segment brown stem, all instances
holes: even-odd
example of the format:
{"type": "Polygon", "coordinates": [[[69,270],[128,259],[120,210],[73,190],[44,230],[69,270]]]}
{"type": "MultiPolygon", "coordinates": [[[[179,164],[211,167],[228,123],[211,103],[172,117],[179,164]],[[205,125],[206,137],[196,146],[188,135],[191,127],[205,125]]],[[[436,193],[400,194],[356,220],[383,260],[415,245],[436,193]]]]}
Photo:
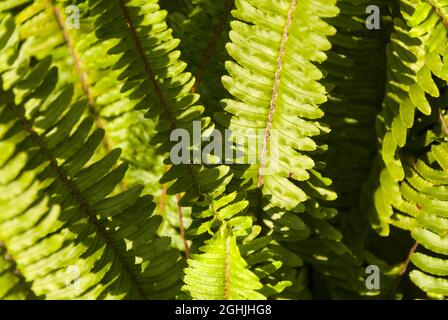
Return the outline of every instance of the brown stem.
{"type": "MultiPolygon", "coordinates": [[[[179,204],[180,199],[180,195],[179,194],[176,196],[178,216],[179,228],[179,232],[184,246],[184,250],[187,258],[189,258],[189,246],[187,241],[185,237],[185,226],[183,216],[182,208],[179,204]]],[[[158,209],[159,213],[163,215],[166,214],[165,209],[165,203],[167,195],[167,190],[168,188],[166,184],[162,184],[162,193],[159,199],[158,204],[158,209]]],[[[168,171],[169,167],[168,165],[165,169],[165,172],[168,171]]]]}
{"type": "Polygon", "coordinates": [[[37,298],[34,292],[32,291],[31,286],[26,280],[24,276],[19,270],[16,262],[10,253],[9,253],[7,248],[4,242],[0,241],[0,253],[6,261],[10,263],[11,265],[13,274],[19,279],[19,283],[26,293],[26,297],[33,300],[37,299],[37,298]]]}

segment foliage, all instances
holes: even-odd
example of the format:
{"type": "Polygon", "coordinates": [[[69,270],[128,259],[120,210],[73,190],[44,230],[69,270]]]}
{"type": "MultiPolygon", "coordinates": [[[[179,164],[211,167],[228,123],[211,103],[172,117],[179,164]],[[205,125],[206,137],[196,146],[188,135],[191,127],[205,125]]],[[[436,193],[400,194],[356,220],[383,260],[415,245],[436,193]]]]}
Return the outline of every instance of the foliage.
{"type": "MultiPolygon", "coordinates": [[[[448,49],[447,45],[448,3],[444,0],[0,0],[0,299],[292,299],[445,298],[448,294],[448,49]],[[177,142],[171,137],[174,131],[200,135],[201,140],[227,146],[247,159],[255,155],[257,162],[241,163],[220,155],[214,147],[203,152],[200,162],[176,163],[170,155],[177,142]],[[377,265],[381,271],[381,287],[373,289],[366,286],[368,265],[377,265]],[[372,5],[380,9],[380,30],[366,28],[367,7],[372,5]],[[79,9],[79,27],[73,24],[79,9]],[[219,141],[216,132],[225,134],[219,141]]],[[[202,152],[200,142],[191,141],[187,152],[202,152]]]]}

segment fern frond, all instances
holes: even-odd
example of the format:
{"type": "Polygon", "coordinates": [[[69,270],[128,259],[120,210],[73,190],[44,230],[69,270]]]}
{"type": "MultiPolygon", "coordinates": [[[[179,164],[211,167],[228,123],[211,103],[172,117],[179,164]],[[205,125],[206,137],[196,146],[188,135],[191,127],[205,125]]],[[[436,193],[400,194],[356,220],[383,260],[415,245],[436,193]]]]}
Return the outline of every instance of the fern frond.
{"type": "MultiPolygon", "coordinates": [[[[394,31],[388,53],[389,81],[383,107],[383,111],[379,118],[377,129],[381,140],[381,156],[373,175],[377,177],[377,181],[373,183],[374,188],[373,201],[375,208],[371,215],[372,224],[381,235],[389,235],[389,225],[410,231],[415,243],[409,254],[411,261],[423,271],[413,270],[410,274],[411,280],[424,291],[430,295],[443,296],[447,294],[446,280],[439,277],[445,260],[442,248],[444,239],[443,215],[445,214],[443,192],[445,182],[444,151],[447,137],[445,114],[447,94],[446,89],[447,78],[445,65],[447,50],[446,14],[442,13],[443,3],[439,1],[407,1],[401,1],[401,17],[394,18],[394,31]]],[[[402,274],[407,271],[408,264],[404,263],[402,274]]]]}
{"type": "MultiPolygon", "coordinates": [[[[165,156],[175,145],[170,139],[171,132],[176,129],[183,129],[193,134],[193,121],[200,121],[201,125],[200,132],[203,139],[209,138],[214,128],[210,118],[203,116],[204,107],[196,104],[200,96],[192,91],[195,81],[190,73],[184,72],[186,64],[179,59],[180,52],[176,50],[179,41],[174,39],[166,23],[166,12],[160,9],[157,1],[151,1],[144,4],[140,1],[100,1],[91,5],[98,17],[96,33],[98,37],[106,39],[118,37],[120,43],[108,52],[121,55],[115,67],[121,71],[119,78],[125,82],[123,89],[130,92],[129,97],[138,100],[137,107],[148,111],[146,116],[157,120],[157,133],[152,140],[153,144],[158,145],[158,152],[165,156]],[[112,28],[126,31],[119,34],[110,32],[112,28]],[[110,19],[100,18],[106,16],[110,19]]],[[[226,165],[203,165],[192,162],[185,164],[173,164],[166,158],[165,163],[171,165],[159,183],[168,185],[167,195],[182,195],[179,204],[183,207],[192,207],[192,224],[186,232],[188,237],[196,239],[192,252],[207,238],[207,233],[214,234],[224,223],[231,228],[234,235],[239,237],[248,236],[252,231],[254,218],[246,214],[248,202],[243,191],[226,191],[227,186],[234,175],[226,165]]],[[[274,291],[281,290],[281,285],[273,284],[274,291]]],[[[199,147],[195,144],[191,149],[199,147]]]]}
{"type": "MultiPolygon", "coordinates": [[[[410,1],[402,1],[402,18],[398,17],[394,19],[394,30],[388,50],[388,82],[382,113],[378,119],[377,129],[381,142],[381,164],[375,174],[379,179],[372,201],[375,203],[375,210],[371,212],[370,218],[373,226],[381,235],[388,235],[390,219],[393,212],[392,207],[393,195],[398,193],[392,191],[397,188],[397,184],[405,178],[405,174],[402,163],[402,154],[401,150],[410,139],[409,130],[424,119],[433,117],[438,111],[431,107],[432,101],[440,96],[440,91],[435,79],[439,78],[446,82],[448,78],[443,71],[443,58],[446,53],[446,34],[440,38],[431,36],[426,29],[427,24],[423,23],[428,15],[436,23],[439,18],[438,14],[431,14],[431,6],[421,1],[414,1],[415,10],[410,1]]],[[[441,21],[438,26],[444,26],[441,21]]]]}
{"type": "MultiPolygon", "coordinates": [[[[155,182],[163,175],[165,166],[161,157],[154,154],[154,149],[149,142],[155,131],[153,120],[144,118],[142,111],[134,110],[134,101],[127,98],[126,94],[120,92],[122,85],[117,79],[119,72],[111,68],[117,61],[116,56],[103,54],[116,44],[116,40],[104,41],[99,41],[93,32],[92,19],[89,15],[89,8],[82,2],[76,3],[81,13],[80,19],[81,23],[79,30],[73,29],[68,23],[66,9],[70,2],[51,0],[39,0],[34,2],[19,13],[16,19],[21,27],[21,38],[24,42],[22,49],[27,56],[39,59],[49,54],[53,57],[53,64],[58,67],[62,76],[59,83],[72,83],[75,87],[75,96],[87,99],[89,105],[88,114],[94,117],[96,127],[104,129],[106,133],[103,139],[103,152],[97,151],[97,155],[103,155],[113,148],[122,148],[120,159],[130,165],[124,180],[120,184],[120,189],[124,190],[138,184],[145,185],[144,192],[154,195],[156,201],[165,203],[165,210],[156,212],[172,219],[164,219],[163,225],[160,230],[160,234],[171,236],[179,248],[183,248],[177,229],[177,223],[171,218],[177,216],[177,202],[175,197],[164,195],[161,187],[155,182]],[[43,22],[47,27],[45,32],[38,32],[43,22]]],[[[188,215],[187,209],[184,216],[188,215]]]]}
{"type": "Polygon", "coordinates": [[[410,229],[412,236],[418,244],[410,257],[412,262],[418,269],[410,271],[410,278],[416,285],[429,294],[448,296],[448,284],[444,276],[448,275],[448,264],[446,247],[448,224],[447,220],[448,204],[447,190],[448,166],[448,144],[445,142],[441,144],[433,144],[428,154],[408,165],[406,179],[400,184],[401,198],[393,204],[394,208],[393,223],[402,228],[410,229]]]}
{"type": "Polygon", "coordinates": [[[263,287],[255,274],[248,270],[247,264],[241,256],[235,237],[226,225],[224,224],[212,239],[208,240],[200,250],[204,253],[193,255],[191,259],[187,261],[189,266],[185,271],[184,285],[183,290],[189,293],[194,299],[215,300],[237,300],[246,299],[255,300],[266,299],[263,295],[256,291],[263,287]]]}
{"type": "MultiPolygon", "coordinates": [[[[150,142],[159,146],[157,151],[165,157],[176,143],[169,140],[173,129],[185,129],[191,134],[193,130],[193,121],[200,121],[202,138],[209,136],[214,127],[210,118],[201,116],[205,107],[196,104],[200,96],[191,92],[195,81],[191,74],[184,71],[186,64],[179,59],[180,53],[176,48],[180,42],[173,38],[166,22],[166,11],[161,10],[157,1],[97,1],[91,4],[92,11],[98,15],[96,35],[101,39],[119,38],[119,43],[108,51],[113,54],[119,54],[119,60],[115,66],[120,72],[119,80],[124,80],[123,91],[130,91],[129,97],[138,101],[136,108],[148,110],[146,116],[157,120],[157,133],[150,142]],[[122,30],[118,34],[114,30],[122,30]]],[[[247,204],[243,199],[224,195],[225,188],[233,175],[227,166],[205,166],[192,163],[186,164],[172,165],[159,182],[163,184],[170,184],[167,190],[168,195],[183,194],[179,204],[184,207],[193,206],[192,217],[200,220],[195,220],[189,234],[202,234],[220,225],[221,221],[230,219],[242,211],[247,204]]],[[[246,219],[245,227],[250,228],[251,220],[246,219]]],[[[170,164],[170,160],[166,159],[165,163],[170,164]]]]}
{"type": "MultiPolygon", "coordinates": [[[[315,275],[323,278],[321,287],[326,283],[329,296],[333,298],[353,298],[362,295],[372,295],[376,292],[366,290],[364,282],[366,257],[368,253],[365,248],[368,232],[368,222],[363,213],[363,188],[372,168],[376,150],[375,120],[380,108],[384,93],[385,69],[385,47],[388,40],[388,22],[387,9],[388,1],[337,1],[340,12],[338,16],[327,20],[338,32],[328,39],[333,45],[328,53],[328,59],[321,65],[326,74],[324,82],[329,91],[328,100],[322,107],[325,114],[321,121],[329,126],[332,132],[315,138],[319,145],[328,145],[327,151],[317,155],[315,159],[327,164],[321,171],[333,181],[332,187],[339,197],[330,205],[338,210],[338,215],[327,222],[343,235],[343,239],[336,237],[325,237],[306,240],[300,245],[301,255],[313,268],[315,275]],[[380,6],[382,14],[381,25],[382,32],[367,29],[365,25],[366,17],[365,8],[367,4],[380,6]]],[[[320,231],[329,228],[318,224],[316,230],[320,231]]]]}
{"type": "Polygon", "coordinates": [[[262,229],[256,225],[252,230],[251,234],[241,241],[240,252],[247,262],[251,270],[255,273],[264,287],[258,291],[267,297],[286,297],[291,291],[300,292],[306,291],[302,284],[303,280],[303,272],[298,272],[297,268],[303,267],[303,261],[300,257],[277,242],[272,240],[271,236],[266,236],[260,235],[262,229]]]}
{"type": "Polygon", "coordinates": [[[0,0],[0,299],[339,299],[448,297],[448,0],[0,0]],[[380,8],[380,30],[368,30],[367,11],[380,8]],[[380,280],[380,288],[369,286],[368,280],[380,280]]]}
{"type": "MultiPolygon", "coordinates": [[[[366,10],[361,10],[366,0],[348,1],[337,1],[341,11],[337,17],[328,19],[329,23],[339,31],[329,39],[333,46],[328,53],[328,58],[323,64],[324,70],[328,72],[325,82],[330,89],[328,101],[322,107],[325,113],[322,121],[329,125],[332,130],[329,134],[318,137],[319,141],[328,145],[328,150],[320,155],[321,161],[331,164],[323,170],[333,181],[333,187],[338,194],[338,198],[333,204],[345,215],[354,208],[358,212],[360,201],[360,191],[372,166],[376,150],[375,119],[381,107],[381,101],[384,95],[385,57],[384,53],[386,44],[389,39],[387,32],[379,33],[375,30],[369,30],[365,28],[366,10]]],[[[386,11],[385,2],[380,0],[368,4],[380,6],[382,12],[386,11]]],[[[388,25],[385,14],[380,27],[387,30],[388,25]]]]}
{"type": "Polygon", "coordinates": [[[36,298],[23,276],[18,270],[15,262],[9,254],[3,242],[0,242],[0,300],[17,300],[34,299],[36,298]]]}

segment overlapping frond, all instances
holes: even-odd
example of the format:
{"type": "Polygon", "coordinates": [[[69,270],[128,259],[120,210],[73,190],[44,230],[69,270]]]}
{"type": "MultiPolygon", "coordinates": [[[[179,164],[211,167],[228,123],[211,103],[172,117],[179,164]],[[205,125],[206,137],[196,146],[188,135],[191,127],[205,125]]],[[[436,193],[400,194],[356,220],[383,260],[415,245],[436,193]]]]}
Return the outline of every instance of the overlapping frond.
{"type": "Polygon", "coordinates": [[[173,28],[174,35],[181,40],[180,46],[183,56],[196,80],[193,90],[201,95],[201,99],[207,107],[205,111],[210,115],[214,112],[219,110],[219,101],[228,95],[225,90],[221,82],[221,77],[225,72],[224,62],[229,58],[225,46],[229,39],[228,35],[230,27],[231,15],[231,10],[234,5],[234,0],[215,1],[207,0],[194,0],[186,15],[179,8],[168,16],[168,24],[173,28]]]}
{"type": "Polygon", "coordinates": [[[24,67],[26,60],[21,61],[17,43],[18,38],[12,18],[8,16],[2,19],[2,28],[0,36],[2,67],[9,65],[9,70],[3,67],[0,91],[0,140],[2,155],[0,162],[0,208],[0,238],[16,270],[27,281],[31,283],[31,290],[38,296],[49,298],[165,298],[174,297],[180,289],[181,269],[178,250],[170,249],[170,239],[157,237],[156,233],[161,218],[152,215],[154,205],[150,197],[140,197],[142,187],[135,187],[123,193],[112,193],[125,175],[127,164],[116,166],[120,151],[116,149],[97,161],[92,161],[93,155],[105,133],[100,129],[93,130],[93,119],[80,117],[88,105],[85,100],[73,100],[73,86],[57,89],[57,69],[51,67],[51,59],[45,58],[35,66],[28,65],[28,71],[19,78],[11,76],[18,73],[17,68],[24,67]]]}
{"type": "Polygon", "coordinates": [[[137,108],[148,111],[146,116],[155,119],[157,133],[150,142],[158,147],[158,152],[166,158],[165,163],[170,167],[159,182],[167,185],[166,195],[179,195],[179,206],[184,207],[192,207],[192,223],[186,232],[187,237],[197,238],[196,246],[207,238],[206,233],[214,234],[224,223],[240,236],[247,236],[252,230],[253,218],[244,214],[248,203],[244,198],[244,192],[226,192],[226,187],[233,175],[228,166],[219,164],[213,165],[215,157],[211,154],[203,155],[197,141],[189,141],[189,160],[184,163],[173,163],[170,152],[177,142],[170,139],[174,130],[189,133],[191,138],[197,129],[201,139],[209,139],[213,132],[214,126],[209,117],[203,116],[204,107],[197,104],[199,95],[192,90],[195,80],[190,73],[184,71],[187,66],[180,58],[180,53],[177,49],[179,41],[174,38],[166,22],[166,11],[160,9],[157,1],[97,1],[91,4],[92,11],[98,15],[96,34],[101,39],[118,39],[118,44],[108,51],[118,55],[119,59],[114,68],[121,71],[118,79],[124,81],[123,91],[129,92],[129,97],[137,101],[137,108]],[[193,149],[200,152],[198,160],[193,149]]]}
{"type": "MultiPolygon", "coordinates": [[[[144,192],[154,195],[156,202],[163,202],[163,209],[156,212],[166,217],[159,233],[171,236],[177,245],[181,242],[177,229],[177,224],[172,218],[177,216],[177,205],[176,198],[165,195],[161,186],[154,181],[159,180],[165,169],[162,158],[154,154],[154,149],[149,142],[155,133],[154,122],[144,117],[142,111],[134,109],[135,102],[120,91],[123,84],[116,80],[120,72],[111,68],[117,61],[117,56],[104,54],[117,42],[115,40],[101,41],[95,36],[92,18],[89,14],[89,9],[85,2],[79,1],[36,0],[21,10],[15,19],[20,26],[20,37],[23,42],[23,50],[26,55],[38,59],[48,55],[52,56],[53,65],[57,66],[61,75],[59,84],[70,83],[75,86],[75,95],[88,101],[89,108],[85,115],[89,114],[95,118],[95,127],[105,129],[102,148],[96,154],[103,155],[114,147],[123,149],[119,159],[127,163],[131,166],[119,188],[124,190],[138,184],[145,185],[144,192]],[[79,9],[79,21],[74,21],[75,17],[69,16],[75,14],[74,9],[79,9]],[[43,33],[41,29],[42,25],[46,26],[43,33]]],[[[185,217],[189,213],[185,210],[185,217]]]]}
{"type": "Polygon", "coordinates": [[[218,300],[237,300],[246,299],[255,300],[266,299],[263,295],[257,292],[263,287],[255,274],[248,270],[247,264],[240,254],[235,237],[226,225],[223,225],[213,238],[207,241],[205,245],[199,249],[204,253],[192,255],[192,259],[188,260],[189,267],[185,272],[185,286],[182,288],[191,295],[193,299],[218,300]]]}
{"type": "Polygon", "coordinates": [[[448,89],[448,0],[2,0],[0,10],[0,299],[157,299],[170,298],[215,299],[258,299],[357,298],[367,295],[390,298],[422,296],[414,285],[409,292],[401,278],[406,276],[431,299],[448,297],[447,227],[448,195],[448,89]],[[365,284],[367,265],[380,267],[381,287],[373,290],[365,284]],[[380,9],[380,30],[367,28],[368,8],[380,9]]]}
{"type": "MultiPolygon", "coordinates": [[[[380,6],[382,11],[387,11],[386,1],[337,1],[341,11],[338,16],[327,20],[337,29],[337,33],[329,39],[333,47],[328,53],[328,58],[323,64],[324,70],[328,72],[325,81],[331,89],[328,95],[328,101],[322,107],[325,113],[322,121],[329,125],[332,130],[328,135],[320,136],[319,140],[328,145],[328,150],[321,155],[322,161],[332,164],[325,167],[324,171],[333,180],[333,187],[338,194],[338,198],[333,204],[347,216],[351,210],[359,211],[360,197],[360,191],[371,169],[376,150],[375,119],[381,107],[381,102],[384,93],[385,63],[385,46],[389,39],[387,32],[388,26],[386,13],[381,21],[381,28],[385,31],[380,33],[376,30],[368,30],[365,25],[366,21],[365,4],[380,6]]],[[[360,220],[353,217],[350,221],[360,220]]]]}
{"type": "MultiPolygon", "coordinates": [[[[95,126],[106,129],[106,135],[103,142],[105,151],[109,151],[115,145],[120,144],[124,151],[122,158],[127,161],[132,160],[131,171],[142,169],[151,164],[145,163],[140,158],[145,154],[151,153],[152,149],[144,143],[133,143],[131,137],[144,140],[146,131],[151,131],[153,125],[142,117],[140,112],[133,111],[133,103],[124,94],[120,93],[121,85],[116,79],[119,74],[111,69],[117,59],[113,56],[103,54],[114,45],[114,41],[98,41],[93,31],[92,18],[88,16],[88,8],[80,1],[73,2],[50,0],[36,0],[17,15],[16,20],[20,27],[20,37],[23,42],[22,50],[25,54],[39,60],[51,54],[53,63],[60,71],[60,84],[70,83],[75,86],[75,95],[86,99],[89,104],[89,112],[95,119],[95,126]],[[79,22],[68,15],[74,2],[79,12],[79,22]],[[43,32],[41,26],[46,25],[43,32]],[[132,127],[132,131],[127,128],[132,127]]],[[[130,179],[129,184],[133,185],[134,179],[130,179]]]]}
{"type": "MultiPolygon", "coordinates": [[[[233,131],[231,138],[243,152],[243,163],[252,157],[257,160],[249,165],[238,164],[231,166],[240,180],[234,182],[236,188],[248,188],[250,210],[259,221],[265,224],[264,232],[280,243],[272,250],[286,250],[290,260],[301,260],[297,255],[309,261],[313,260],[315,248],[307,244],[315,241],[341,254],[346,249],[340,242],[342,235],[325,220],[335,217],[335,210],[327,203],[336,197],[334,192],[330,189],[331,181],[320,174],[325,164],[316,159],[326,146],[319,146],[313,138],[330,130],[318,120],[324,115],[320,107],[326,100],[327,91],[322,83],[323,75],[318,66],[327,59],[325,52],[332,46],[327,38],[336,31],[324,20],[337,14],[338,10],[334,2],[282,1],[273,4],[268,1],[236,1],[236,9],[232,13],[235,19],[231,23],[230,42],[226,47],[233,60],[225,63],[230,76],[223,77],[223,84],[234,99],[223,99],[222,104],[226,114],[221,115],[222,123],[233,131]],[[312,235],[312,241],[302,241],[312,235]],[[306,211],[307,215],[296,215],[306,211]]],[[[302,272],[297,269],[302,263],[288,266],[287,262],[280,259],[284,264],[277,273],[288,273],[287,278],[293,283],[290,289],[294,291],[301,285],[295,281],[302,272]]]]}

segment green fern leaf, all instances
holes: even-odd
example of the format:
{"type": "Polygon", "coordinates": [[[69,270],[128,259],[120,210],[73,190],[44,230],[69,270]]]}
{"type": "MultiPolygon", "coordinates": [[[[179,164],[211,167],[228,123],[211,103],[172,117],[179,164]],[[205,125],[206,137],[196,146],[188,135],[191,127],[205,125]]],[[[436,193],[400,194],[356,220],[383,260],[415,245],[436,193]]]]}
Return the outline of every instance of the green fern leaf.
{"type": "Polygon", "coordinates": [[[223,225],[213,238],[207,241],[205,245],[200,249],[203,253],[193,255],[188,262],[189,267],[185,271],[184,285],[183,290],[189,293],[194,299],[229,300],[236,300],[247,299],[256,300],[265,299],[263,295],[257,292],[262,286],[255,274],[248,270],[247,264],[241,256],[235,238],[227,226],[223,225]]]}

